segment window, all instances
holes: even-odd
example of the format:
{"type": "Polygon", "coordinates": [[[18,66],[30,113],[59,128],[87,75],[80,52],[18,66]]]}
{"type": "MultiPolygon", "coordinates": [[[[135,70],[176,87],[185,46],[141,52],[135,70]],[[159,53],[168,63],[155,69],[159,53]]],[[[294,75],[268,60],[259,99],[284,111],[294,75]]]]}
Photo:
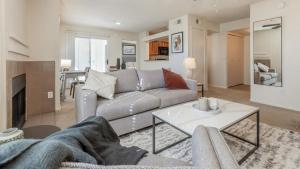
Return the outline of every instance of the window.
{"type": "Polygon", "coordinates": [[[94,70],[96,70],[100,72],[105,72],[106,70],[106,63],[105,65],[106,59],[106,52],[107,40],[99,39],[88,38],[76,37],[75,40],[75,70],[83,70],[87,67],[89,67],[94,70]]]}

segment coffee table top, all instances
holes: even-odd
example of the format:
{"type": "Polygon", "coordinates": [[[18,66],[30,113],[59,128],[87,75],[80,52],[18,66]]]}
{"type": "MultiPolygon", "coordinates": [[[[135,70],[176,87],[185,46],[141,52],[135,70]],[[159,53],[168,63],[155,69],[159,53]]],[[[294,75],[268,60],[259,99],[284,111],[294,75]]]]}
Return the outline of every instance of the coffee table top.
{"type": "Polygon", "coordinates": [[[158,110],[154,111],[152,115],[161,120],[186,133],[187,134],[192,135],[194,130],[197,126],[202,125],[209,127],[214,127],[220,130],[223,130],[245,118],[246,118],[259,111],[259,108],[237,103],[220,99],[218,99],[220,108],[222,112],[217,114],[212,113],[208,112],[203,112],[196,109],[191,106],[198,102],[196,101],[190,102],[158,110]]]}

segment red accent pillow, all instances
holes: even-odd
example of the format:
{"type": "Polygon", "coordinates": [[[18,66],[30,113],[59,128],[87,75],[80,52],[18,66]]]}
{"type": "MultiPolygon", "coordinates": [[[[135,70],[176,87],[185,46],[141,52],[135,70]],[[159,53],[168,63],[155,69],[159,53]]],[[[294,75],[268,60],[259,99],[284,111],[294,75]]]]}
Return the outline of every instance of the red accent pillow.
{"type": "Polygon", "coordinates": [[[165,82],[165,87],[169,89],[188,89],[187,85],[185,81],[180,75],[166,69],[163,69],[163,73],[165,82]]]}

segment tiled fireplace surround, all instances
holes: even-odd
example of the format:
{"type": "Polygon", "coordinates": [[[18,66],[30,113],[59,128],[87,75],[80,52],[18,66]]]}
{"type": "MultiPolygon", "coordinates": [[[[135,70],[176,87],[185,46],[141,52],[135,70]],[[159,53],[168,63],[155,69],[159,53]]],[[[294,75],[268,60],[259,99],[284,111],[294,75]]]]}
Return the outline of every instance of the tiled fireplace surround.
{"type": "Polygon", "coordinates": [[[7,126],[8,128],[12,127],[12,79],[17,76],[24,74],[26,74],[26,118],[31,115],[43,113],[54,112],[55,110],[55,99],[54,101],[55,96],[51,99],[48,99],[48,91],[52,91],[55,95],[55,62],[53,61],[7,61],[7,65],[6,69],[7,75],[7,108],[7,126]]]}

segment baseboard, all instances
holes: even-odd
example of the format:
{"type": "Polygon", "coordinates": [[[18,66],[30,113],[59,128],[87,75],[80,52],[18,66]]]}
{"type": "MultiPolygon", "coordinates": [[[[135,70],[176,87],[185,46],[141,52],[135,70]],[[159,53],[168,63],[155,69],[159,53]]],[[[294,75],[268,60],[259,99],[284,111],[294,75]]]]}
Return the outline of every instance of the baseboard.
{"type": "Polygon", "coordinates": [[[56,112],[61,111],[61,105],[57,105],[56,104],[55,109],[56,112]]]}
{"type": "Polygon", "coordinates": [[[294,107],[282,105],[277,104],[275,105],[271,103],[263,101],[252,99],[254,98],[250,98],[250,100],[251,102],[265,105],[272,107],[284,109],[288,110],[293,111],[299,112],[300,110],[294,107]]]}
{"type": "Polygon", "coordinates": [[[221,86],[209,84],[208,86],[211,87],[221,88],[226,89],[229,87],[225,86],[221,86]]]}

